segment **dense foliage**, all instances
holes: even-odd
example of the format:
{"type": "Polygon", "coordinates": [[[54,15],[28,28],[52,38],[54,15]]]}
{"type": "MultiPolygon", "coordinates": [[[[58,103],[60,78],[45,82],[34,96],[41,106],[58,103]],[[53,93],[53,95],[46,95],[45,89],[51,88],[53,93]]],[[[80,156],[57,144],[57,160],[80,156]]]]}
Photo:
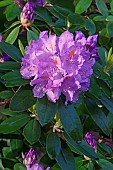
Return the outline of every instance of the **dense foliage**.
{"type": "Polygon", "coordinates": [[[112,140],[113,116],[113,54],[112,50],[113,46],[113,0],[50,0],[46,1],[42,0],[1,0],[0,3],[0,147],[0,170],[53,170],[113,170],[113,144],[112,140]]]}

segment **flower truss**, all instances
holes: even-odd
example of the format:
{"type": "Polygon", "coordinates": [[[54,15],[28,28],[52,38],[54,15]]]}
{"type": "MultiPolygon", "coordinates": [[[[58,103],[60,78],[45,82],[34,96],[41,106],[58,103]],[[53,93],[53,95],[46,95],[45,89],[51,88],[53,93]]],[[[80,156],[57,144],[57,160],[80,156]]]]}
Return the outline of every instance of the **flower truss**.
{"type": "Polygon", "coordinates": [[[77,31],[73,34],[68,31],[66,31],[59,36],[55,35],[48,35],[48,31],[44,31],[40,33],[39,40],[33,40],[27,48],[26,52],[26,56],[22,60],[22,66],[20,70],[21,75],[25,79],[31,79],[30,85],[35,87],[33,89],[34,97],[41,98],[46,95],[50,101],[55,103],[59,98],[61,94],[65,94],[66,100],[65,105],[69,101],[77,102],[79,94],[82,90],[84,92],[88,90],[90,83],[90,78],[93,73],[92,67],[95,63],[95,61],[99,58],[97,53],[98,49],[96,45],[97,41],[97,35],[89,36],[87,39],[81,31],[77,31]]]}

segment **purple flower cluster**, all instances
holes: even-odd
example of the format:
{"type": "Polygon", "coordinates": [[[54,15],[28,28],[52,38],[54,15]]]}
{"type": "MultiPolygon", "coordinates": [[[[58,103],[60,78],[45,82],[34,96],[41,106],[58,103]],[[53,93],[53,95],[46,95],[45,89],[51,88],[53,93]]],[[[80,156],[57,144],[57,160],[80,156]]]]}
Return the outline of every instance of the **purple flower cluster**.
{"type": "Polygon", "coordinates": [[[22,8],[23,6],[23,0],[14,0],[14,4],[18,5],[19,8],[22,8]]]}
{"type": "Polygon", "coordinates": [[[25,79],[32,79],[30,85],[35,87],[33,89],[34,97],[41,98],[46,94],[50,101],[55,102],[59,99],[61,93],[66,96],[66,100],[65,105],[69,101],[76,102],[78,98],[80,91],[84,92],[88,90],[90,83],[90,78],[93,73],[92,67],[95,63],[96,59],[99,59],[97,54],[98,48],[96,47],[97,39],[97,35],[91,36],[90,35],[87,39],[82,32],[78,31],[75,32],[74,35],[68,31],[66,31],[59,37],[54,34],[49,36],[47,31],[45,31],[40,33],[39,40],[33,40],[27,48],[26,52],[26,56],[22,60],[22,66],[20,70],[21,75],[25,79]]]}
{"type": "MultiPolygon", "coordinates": [[[[0,52],[0,63],[7,61],[11,58],[3,51],[4,52],[0,52]]],[[[0,34],[0,43],[2,40],[2,36],[0,34]]]]}
{"type": "Polygon", "coordinates": [[[45,1],[46,0],[28,0],[29,3],[35,8],[37,6],[43,6],[45,1]]]}
{"type": "Polygon", "coordinates": [[[90,132],[87,132],[85,135],[84,140],[96,151],[97,146],[96,141],[93,136],[90,132]]]}
{"type": "MultiPolygon", "coordinates": [[[[44,170],[44,166],[42,164],[38,164],[37,161],[38,155],[36,151],[31,148],[30,149],[28,153],[25,153],[23,162],[25,165],[27,169],[28,170],[44,170]]],[[[50,170],[50,167],[47,167],[46,170],[50,170]]]]}

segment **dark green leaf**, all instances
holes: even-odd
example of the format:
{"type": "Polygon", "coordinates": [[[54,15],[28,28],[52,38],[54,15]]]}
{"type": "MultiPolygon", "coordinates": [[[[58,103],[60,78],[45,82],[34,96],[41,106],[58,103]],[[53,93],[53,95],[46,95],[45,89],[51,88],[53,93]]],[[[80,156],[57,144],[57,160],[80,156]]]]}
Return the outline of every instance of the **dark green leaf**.
{"type": "Polygon", "coordinates": [[[20,27],[19,26],[15,28],[10,32],[10,33],[6,39],[6,42],[12,44],[14,43],[17,38],[19,31],[20,27]]]}
{"type": "Polygon", "coordinates": [[[104,1],[102,0],[96,0],[96,4],[98,9],[103,16],[108,16],[109,13],[106,5],[104,1]]]}
{"type": "Polygon", "coordinates": [[[108,22],[107,27],[108,31],[110,35],[110,37],[113,37],[113,22],[108,22]]]}
{"type": "Polygon", "coordinates": [[[107,117],[108,121],[109,129],[112,129],[113,127],[113,114],[111,113],[109,113],[107,117]]]}
{"type": "Polygon", "coordinates": [[[110,38],[108,30],[105,28],[104,28],[100,31],[99,36],[99,42],[101,46],[105,46],[110,40],[110,38]]]}
{"type": "Polygon", "coordinates": [[[89,113],[94,121],[103,132],[107,135],[109,135],[109,131],[108,122],[107,118],[105,114],[102,110],[102,108],[99,108],[94,101],[95,100],[88,99],[88,97],[85,101],[87,108],[89,112],[89,113]]]}
{"type": "Polygon", "coordinates": [[[64,136],[67,142],[74,148],[75,148],[76,151],[78,151],[78,153],[83,153],[81,154],[85,155],[90,158],[94,159],[98,159],[98,157],[94,150],[83,140],[79,143],[77,143],[73,140],[65,133],[64,132],[64,136]]]}
{"type": "Polygon", "coordinates": [[[14,170],[26,170],[26,169],[25,165],[21,164],[22,163],[18,163],[14,165],[14,170]]]}
{"type": "Polygon", "coordinates": [[[35,104],[36,100],[36,98],[34,98],[31,88],[30,88],[26,86],[20,89],[20,90],[16,92],[11,101],[10,105],[10,109],[14,111],[22,111],[26,110],[35,104]]]}
{"type": "Polygon", "coordinates": [[[10,99],[13,95],[14,93],[13,92],[9,90],[5,90],[5,91],[0,92],[0,98],[5,99],[10,99]]]}
{"type": "Polygon", "coordinates": [[[109,15],[106,19],[106,21],[113,21],[113,16],[111,15],[109,15]]]}
{"type": "Polygon", "coordinates": [[[105,169],[109,170],[107,169],[112,170],[113,168],[113,164],[110,162],[104,159],[99,159],[97,162],[101,168],[105,169]]]}
{"type": "Polygon", "coordinates": [[[71,105],[65,106],[61,100],[59,103],[59,105],[58,110],[60,119],[62,123],[63,127],[67,133],[68,133],[70,137],[76,141],[78,141],[82,139],[83,131],[80,119],[73,105],[71,105]]]}
{"type": "Polygon", "coordinates": [[[72,153],[68,147],[62,147],[60,154],[56,157],[56,160],[59,165],[62,169],[63,170],[76,170],[75,167],[74,158],[72,153]]]}
{"type": "Polygon", "coordinates": [[[30,45],[30,43],[33,39],[34,40],[38,39],[39,34],[37,34],[34,32],[30,30],[28,31],[27,32],[27,40],[30,45]]]}
{"type": "Polygon", "coordinates": [[[91,5],[92,1],[93,0],[87,0],[83,1],[85,0],[80,0],[77,4],[75,8],[75,12],[80,14],[87,10],[90,5],[91,5]]]}
{"type": "Polygon", "coordinates": [[[10,21],[17,17],[20,13],[20,10],[16,4],[12,4],[8,6],[7,6],[5,10],[6,17],[8,21],[10,21]]]}
{"type": "Polygon", "coordinates": [[[20,63],[11,61],[7,61],[7,62],[0,63],[0,70],[15,70],[20,69],[20,63]]]}
{"type": "Polygon", "coordinates": [[[0,48],[13,59],[16,61],[22,62],[21,61],[22,57],[23,57],[19,49],[17,48],[13,45],[3,42],[0,43],[0,48]]]}
{"type": "Polygon", "coordinates": [[[0,2],[0,7],[3,7],[8,5],[12,3],[12,0],[4,0],[0,2]]]}
{"type": "Polygon", "coordinates": [[[58,135],[56,134],[58,133],[50,133],[47,137],[46,144],[46,148],[48,149],[46,149],[48,154],[51,159],[57,158],[55,157],[60,153],[61,145],[60,139],[58,135]]]}
{"type": "Polygon", "coordinates": [[[25,50],[23,45],[20,39],[19,38],[18,42],[20,50],[23,56],[25,56],[25,50]]]}
{"type": "Polygon", "coordinates": [[[41,7],[38,6],[37,9],[36,13],[41,17],[42,17],[44,21],[50,24],[52,23],[52,19],[48,12],[45,8],[41,7]]]}
{"type": "Polygon", "coordinates": [[[102,104],[113,114],[113,102],[108,99],[110,98],[108,98],[104,95],[102,95],[101,100],[102,104]]]}
{"type": "Polygon", "coordinates": [[[60,28],[54,27],[53,30],[55,33],[56,34],[59,36],[64,32],[64,30],[60,28]]]}
{"type": "Polygon", "coordinates": [[[53,119],[55,114],[56,114],[57,110],[57,103],[50,102],[46,97],[41,98],[43,99],[38,99],[37,102],[36,107],[39,120],[39,122],[40,122],[42,126],[47,124],[48,123],[53,119]]]}
{"type": "Polygon", "coordinates": [[[77,25],[83,25],[84,23],[84,19],[81,15],[74,13],[70,14],[69,14],[67,18],[67,19],[70,24],[77,25]]]}
{"type": "Polygon", "coordinates": [[[8,109],[0,109],[0,113],[5,114],[3,115],[14,116],[18,114],[8,109]]]}
{"type": "Polygon", "coordinates": [[[27,141],[32,145],[37,142],[40,137],[41,131],[40,126],[37,120],[34,119],[29,122],[28,123],[25,127],[23,131],[23,134],[27,141]]]}
{"type": "Polygon", "coordinates": [[[30,120],[30,116],[29,116],[26,114],[17,114],[19,115],[16,114],[15,116],[8,118],[1,123],[0,126],[0,133],[2,133],[6,134],[14,132],[18,130],[22,127],[30,120]]]}
{"type": "Polygon", "coordinates": [[[89,31],[89,35],[95,34],[96,30],[96,27],[94,23],[91,19],[86,19],[85,22],[85,28],[89,31]]]}
{"type": "Polygon", "coordinates": [[[6,73],[6,74],[1,77],[5,80],[6,80],[6,86],[9,87],[21,86],[22,85],[29,84],[29,80],[23,79],[21,75],[20,76],[20,71],[18,70],[14,70],[14,71],[6,73]]]}

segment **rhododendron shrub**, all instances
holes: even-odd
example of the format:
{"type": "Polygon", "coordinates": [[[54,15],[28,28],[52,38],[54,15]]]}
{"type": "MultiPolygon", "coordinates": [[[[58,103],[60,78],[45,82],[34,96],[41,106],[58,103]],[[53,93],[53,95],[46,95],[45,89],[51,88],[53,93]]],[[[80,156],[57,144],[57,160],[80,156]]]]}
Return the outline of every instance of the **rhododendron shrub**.
{"type": "Polygon", "coordinates": [[[57,0],[1,0],[0,3],[0,147],[0,170],[106,170],[104,169],[113,170],[112,154],[113,148],[112,130],[113,126],[113,53],[112,49],[113,43],[113,25],[112,21],[113,7],[113,0],[76,0],[71,0],[67,1],[57,0]]]}

